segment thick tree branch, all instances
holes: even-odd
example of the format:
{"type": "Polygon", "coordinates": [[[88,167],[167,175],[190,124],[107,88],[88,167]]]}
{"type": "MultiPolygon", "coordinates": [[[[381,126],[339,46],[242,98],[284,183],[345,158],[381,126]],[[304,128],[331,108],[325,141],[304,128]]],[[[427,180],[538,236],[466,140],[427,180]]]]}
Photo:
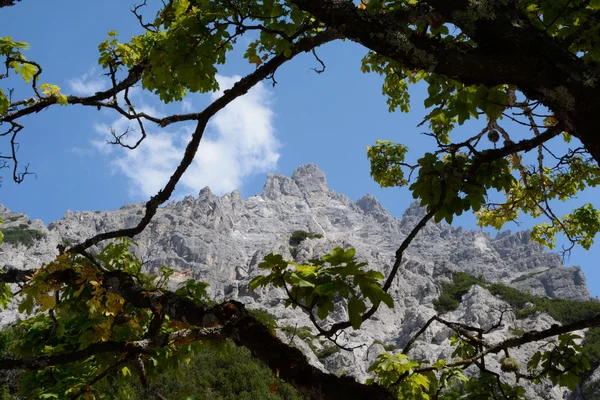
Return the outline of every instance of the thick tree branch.
{"type": "MultiPolygon", "coordinates": [[[[173,342],[195,340],[231,339],[238,345],[248,348],[255,357],[261,360],[279,377],[292,384],[303,393],[314,399],[379,399],[392,400],[391,394],[379,386],[362,384],[349,377],[339,377],[325,373],[310,364],[301,351],[284,343],[263,324],[259,322],[248,313],[242,303],[235,301],[228,301],[210,308],[203,308],[186,298],[170,292],[154,291],[150,292],[138,285],[134,277],[121,271],[104,272],[103,284],[106,289],[123,297],[126,301],[139,308],[154,309],[160,306],[161,310],[172,319],[194,326],[196,328],[168,336],[164,335],[135,342],[126,343],[108,342],[94,344],[83,350],[56,356],[17,360],[0,360],[0,370],[19,368],[35,369],[82,360],[102,352],[113,351],[127,353],[145,353],[173,342]]],[[[74,283],[78,278],[71,273],[54,277],[68,283],[74,283]]]]}
{"type": "Polygon", "coordinates": [[[561,134],[564,130],[562,123],[549,128],[539,135],[529,139],[524,139],[515,143],[511,142],[500,148],[496,149],[491,149],[480,152],[475,156],[474,165],[479,165],[492,162],[520,152],[528,152],[534,149],[561,134]]]}
{"type": "MultiPolygon", "coordinates": [[[[135,85],[141,78],[143,72],[149,65],[145,62],[141,62],[130,69],[127,76],[113,87],[107,90],[95,93],[93,96],[83,97],[69,95],[67,98],[69,104],[74,104],[92,106],[106,106],[101,102],[115,96],[119,93],[135,85]]],[[[12,122],[24,116],[39,112],[50,106],[58,103],[58,99],[53,96],[38,98],[32,98],[25,101],[21,101],[14,104],[31,104],[23,108],[8,113],[0,118],[0,122],[12,122]]]]}
{"type": "Polygon", "coordinates": [[[568,132],[580,139],[595,160],[600,164],[600,138],[597,134],[596,115],[600,105],[600,77],[597,71],[597,65],[589,65],[569,51],[567,44],[534,27],[523,13],[519,10],[515,1],[489,2],[475,2],[464,0],[429,0],[424,3],[432,7],[432,11],[442,15],[446,21],[458,27],[476,42],[476,47],[460,43],[447,43],[417,33],[409,28],[410,18],[401,11],[373,15],[356,7],[353,2],[342,0],[291,0],[302,9],[310,13],[326,25],[339,31],[346,37],[363,45],[381,55],[396,61],[413,70],[424,70],[449,77],[470,85],[483,85],[491,87],[503,84],[515,85],[529,98],[541,101],[552,110],[568,132]]]}
{"type": "Polygon", "coordinates": [[[17,1],[18,2],[22,0],[0,0],[0,8],[4,7],[13,6],[15,5],[15,1],[17,1]]]}
{"type": "MultiPolygon", "coordinates": [[[[5,369],[23,368],[34,369],[82,360],[92,355],[108,351],[144,353],[179,339],[173,335],[180,335],[181,340],[210,340],[230,338],[237,344],[248,348],[255,357],[259,358],[283,379],[291,383],[304,393],[315,399],[336,399],[340,398],[359,399],[369,398],[378,399],[391,399],[388,392],[376,386],[365,386],[347,377],[340,378],[326,374],[310,365],[301,351],[282,342],[264,325],[249,315],[243,304],[237,301],[228,301],[210,308],[201,308],[190,300],[169,292],[149,292],[138,285],[133,277],[121,271],[113,271],[104,274],[104,285],[106,289],[121,296],[128,302],[139,308],[154,309],[158,306],[171,318],[198,327],[191,330],[182,331],[168,337],[162,336],[135,342],[126,343],[108,342],[94,344],[80,351],[51,357],[41,357],[19,360],[0,360],[0,370],[5,369]]],[[[450,363],[445,367],[468,366],[474,364],[487,355],[518,347],[525,344],[542,340],[565,333],[600,326],[600,315],[595,317],[560,326],[556,325],[544,330],[527,332],[520,337],[507,339],[494,345],[484,345],[485,349],[470,358],[450,363]]],[[[434,320],[458,330],[464,335],[467,330],[486,333],[479,329],[433,317],[415,336],[421,335],[434,320]]],[[[0,275],[6,283],[23,283],[27,281],[26,275],[32,274],[34,270],[28,270],[18,274],[11,273],[0,275]],[[5,279],[9,275],[13,279],[5,279]]],[[[77,279],[72,272],[54,277],[64,282],[71,283],[77,279]]],[[[434,367],[425,367],[414,372],[434,371],[434,367]]],[[[404,352],[409,351],[416,337],[405,346],[404,352]]]]}

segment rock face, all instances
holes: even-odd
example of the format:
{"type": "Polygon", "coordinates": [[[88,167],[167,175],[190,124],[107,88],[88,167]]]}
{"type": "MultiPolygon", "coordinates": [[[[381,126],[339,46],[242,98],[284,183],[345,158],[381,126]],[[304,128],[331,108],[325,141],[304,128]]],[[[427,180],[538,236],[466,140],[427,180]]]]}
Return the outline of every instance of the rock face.
{"type": "MultiPolygon", "coordinates": [[[[374,196],[367,195],[355,202],[329,189],[325,175],[315,164],[298,167],[291,177],[269,174],[261,195],[242,200],[238,190],[218,198],[207,188],[201,190],[197,198],[190,196],[161,208],[147,229],[135,239],[138,245],[134,252],[147,263],[149,271],[164,265],[175,267],[175,281],[192,278],[209,282],[215,300],[238,299],[251,308],[265,308],[280,318],[279,326],[311,326],[308,318],[299,311],[283,309],[284,293],[278,289],[248,290],[248,281],[259,273],[257,266],[264,256],[272,252],[301,261],[325,254],[335,247],[354,247],[358,258],[386,274],[391,267],[396,249],[423,215],[423,210],[414,203],[399,220],[390,215],[374,196]],[[321,234],[321,238],[306,239],[295,248],[290,248],[289,237],[296,229],[321,234]]],[[[483,232],[430,223],[419,234],[407,251],[401,270],[389,292],[397,302],[394,309],[382,307],[371,321],[367,321],[359,332],[349,331],[345,339],[349,347],[361,346],[351,352],[339,351],[326,357],[316,357],[323,345],[315,341],[311,347],[296,336],[293,342],[305,351],[316,366],[337,373],[349,373],[360,379],[366,379],[368,367],[382,350],[382,343],[399,351],[435,312],[432,301],[440,295],[440,283],[448,279],[453,271],[464,271],[490,280],[503,282],[536,295],[581,300],[590,299],[583,272],[577,267],[563,267],[559,255],[545,252],[539,245],[530,242],[527,232],[503,232],[494,238],[483,232]]],[[[26,216],[0,208],[0,217],[6,221],[2,228],[25,227],[41,231],[45,235],[30,247],[5,243],[0,248],[0,266],[9,265],[19,268],[33,268],[51,260],[56,253],[57,244],[86,238],[100,232],[134,226],[144,213],[143,203],[132,203],[114,211],[90,212],[67,212],[63,218],[46,226],[40,221],[29,221],[26,216]]],[[[459,309],[445,315],[446,319],[459,321],[487,329],[495,324],[506,304],[478,286],[474,286],[464,297],[459,309]]],[[[449,330],[434,323],[410,353],[413,358],[435,360],[450,356],[449,330]]],[[[496,342],[510,336],[509,328],[526,329],[543,329],[557,322],[546,315],[534,315],[525,320],[516,320],[512,312],[507,312],[502,325],[493,331],[490,341],[496,342]]],[[[528,390],[529,399],[563,399],[563,391],[549,386],[528,390]]],[[[14,310],[0,311],[0,325],[16,318],[14,310]]],[[[521,347],[520,354],[525,357],[537,349],[535,345],[521,347]]],[[[341,306],[335,314],[335,319],[347,318],[341,306]]],[[[499,370],[499,364],[491,361],[490,368],[499,370]]]]}

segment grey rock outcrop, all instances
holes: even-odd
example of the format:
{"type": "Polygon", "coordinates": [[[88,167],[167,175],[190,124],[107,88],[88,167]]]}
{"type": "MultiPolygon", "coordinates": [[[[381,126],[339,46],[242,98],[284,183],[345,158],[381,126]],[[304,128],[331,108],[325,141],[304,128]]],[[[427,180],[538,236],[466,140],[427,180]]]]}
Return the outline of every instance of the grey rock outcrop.
{"type": "MultiPolygon", "coordinates": [[[[269,173],[262,194],[242,199],[238,190],[218,198],[207,188],[202,189],[197,198],[190,196],[161,208],[147,229],[135,239],[138,244],[134,251],[145,261],[149,272],[165,264],[176,269],[173,284],[191,278],[208,282],[215,300],[238,299],[251,308],[265,308],[279,318],[279,326],[311,326],[309,319],[298,310],[283,308],[284,293],[280,289],[266,288],[253,293],[248,290],[248,281],[260,273],[257,266],[264,256],[272,252],[301,261],[325,254],[336,246],[356,248],[358,259],[385,273],[390,271],[396,249],[423,215],[424,210],[414,203],[399,219],[394,217],[370,194],[354,202],[328,188],[325,175],[315,164],[298,167],[291,177],[269,173]],[[322,238],[307,239],[291,250],[288,242],[290,234],[297,230],[318,233],[322,238]]],[[[578,267],[563,267],[560,257],[531,242],[526,232],[504,232],[493,238],[487,233],[429,223],[419,234],[406,253],[402,267],[390,290],[397,305],[392,309],[382,308],[358,332],[348,331],[343,340],[350,347],[365,345],[350,352],[340,351],[318,359],[317,354],[327,343],[314,341],[310,347],[306,341],[293,337],[293,343],[307,353],[312,363],[322,369],[337,373],[349,373],[362,380],[368,376],[367,368],[383,348],[381,343],[400,349],[435,313],[433,302],[440,294],[440,283],[448,279],[453,271],[464,271],[494,281],[500,281],[536,295],[582,300],[590,299],[584,275],[578,267]]],[[[101,232],[135,226],[144,213],[143,203],[132,203],[113,211],[89,212],[67,211],[62,219],[45,226],[39,221],[29,221],[26,216],[0,208],[0,217],[6,221],[2,228],[26,225],[44,234],[30,247],[6,243],[0,246],[0,266],[9,265],[19,268],[33,268],[52,260],[60,243],[80,240],[101,232]]],[[[456,320],[487,329],[495,324],[506,304],[477,285],[464,298],[459,309],[445,316],[449,320],[456,320]]],[[[413,358],[434,361],[450,356],[449,330],[434,323],[410,353],[413,358]]],[[[557,322],[546,315],[535,315],[526,320],[516,320],[514,314],[508,310],[501,325],[492,332],[490,341],[499,341],[511,335],[509,328],[541,329],[557,322]]],[[[548,386],[527,389],[531,399],[563,399],[562,390],[548,386]]],[[[15,309],[0,311],[0,325],[15,318],[15,309]]],[[[522,356],[533,354],[534,345],[522,347],[519,351],[522,356]]],[[[337,308],[334,319],[348,318],[341,306],[337,308]]],[[[491,368],[499,368],[497,361],[491,368]]]]}

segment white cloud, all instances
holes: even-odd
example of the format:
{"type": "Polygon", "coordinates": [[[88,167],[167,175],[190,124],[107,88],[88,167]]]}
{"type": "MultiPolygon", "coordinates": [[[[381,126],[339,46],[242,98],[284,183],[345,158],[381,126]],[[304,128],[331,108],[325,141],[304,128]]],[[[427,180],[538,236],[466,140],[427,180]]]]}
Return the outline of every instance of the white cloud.
{"type": "Polygon", "coordinates": [[[83,96],[90,96],[100,91],[106,90],[108,86],[106,82],[98,78],[98,73],[95,67],[89,70],[88,72],[77,78],[72,79],[68,81],[70,88],[71,92],[76,95],[83,96]]]}
{"type": "Polygon", "coordinates": [[[182,147],[178,140],[178,135],[172,133],[163,132],[152,134],[146,138],[141,147],[135,150],[126,151],[123,155],[115,160],[114,163],[120,172],[124,174],[133,184],[130,190],[132,195],[149,197],[157,193],[160,188],[164,185],[178,164],[182,154],[180,150],[182,147]]]}
{"type": "MultiPolygon", "coordinates": [[[[270,107],[271,92],[262,84],[258,84],[245,95],[235,100],[211,119],[204,135],[197,154],[192,164],[182,178],[177,189],[178,194],[196,193],[207,185],[217,194],[222,194],[241,187],[245,177],[257,173],[265,172],[275,168],[279,155],[279,144],[276,138],[273,123],[274,114],[270,107]]],[[[112,164],[131,181],[131,194],[136,197],[143,196],[147,198],[155,194],[166,182],[178,165],[193,131],[190,125],[156,131],[151,129],[151,124],[147,124],[148,136],[136,151],[125,150],[115,153],[116,148],[105,144],[109,130],[109,125],[99,124],[94,127],[98,132],[106,136],[94,144],[104,151],[110,151],[113,158],[112,164]]],[[[121,117],[110,125],[118,132],[124,132],[128,125],[134,129],[136,124],[121,117]]],[[[219,77],[218,78],[222,90],[231,87],[240,77],[219,77]]],[[[156,116],[156,110],[151,110],[147,107],[140,107],[145,111],[156,116]]],[[[221,96],[222,92],[211,94],[213,100],[221,96]]],[[[191,103],[182,105],[182,107],[191,107],[191,103]]]]}

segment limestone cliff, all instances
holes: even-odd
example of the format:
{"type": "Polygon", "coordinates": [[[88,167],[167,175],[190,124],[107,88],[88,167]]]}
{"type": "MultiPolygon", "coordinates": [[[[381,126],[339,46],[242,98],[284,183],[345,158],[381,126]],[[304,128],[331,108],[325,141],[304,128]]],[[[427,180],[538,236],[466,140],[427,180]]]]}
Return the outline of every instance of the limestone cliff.
{"type": "MultiPolygon", "coordinates": [[[[262,194],[242,199],[238,191],[219,197],[212,194],[209,188],[202,189],[197,198],[190,196],[161,208],[147,229],[135,239],[139,246],[134,250],[151,271],[164,264],[176,268],[175,280],[194,279],[209,282],[214,299],[238,299],[251,308],[265,308],[280,318],[279,326],[311,326],[302,312],[283,309],[284,293],[276,289],[249,292],[248,281],[259,273],[257,265],[267,253],[281,253],[287,259],[306,260],[323,254],[338,246],[356,248],[358,258],[385,273],[390,269],[396,249],[423,214],[423,209],[413,204],[400,219],[394,217],[370,194],[355,202],[329,189],[324,173],[313,164],[298,167],[291,177],[269,174],[262,194]],[[322,238],[307,239],[291,249],[289,235],[296,230],[318,233],[322,238]]],[[[384,347],[400,349],[409,339],[435,312],[433,302],[440,294],[440,282],[448,280],[454,270],[483,276],[490,281],[500,281],[536,295],[581,300],[590,299],[584,275],[578,267],[564,267],[559,256],[530,241],[527,232],[504,232],[492,237],[487,233],[430,223],[419,234],[407,252],[401,271],[389,292],[397,302],[394,310],[383,307],[359,332],[349,331],[343,339],[351,346],[365,345],[351,352],[339,351],[325,358],[319,351],[323,346],[317,341],[294,339],[295,344],[305,350],[314,364],[336,373],[348,372],[360,379],[366,378],[368,366],[384,347]]],[[[143,215],[143,203],[132,203],[114,211],[67,211],[63,218],[46,226],[40,221],[30,221],[24,214],[15,214],[0,206],[0,217],[5,220],[4,228],[32,229],[44,233],[30,246],[6,243],[0,246],[0,267],[34,268],[52,259],[59,243],[77,241],[100,232],[134,226],[143,215]]],[[[477,285],[464,298],[459,309],[448,314],[444,318],[487,328],[497,322],[500,312],[507,305],[477,285]]],[[[423,337],[411,354],[415,358],[433,360],[448,357],[451,351],[447,329],[434,325],[423,337]]],[[[502,326],[492,332],[491,341],[498,341],[510,335],[509,328],[528,329],[543,329],[556,322],[546,315],[536,314],[524,320],[516,320],[513,312],[507,312],[502,326]]],[[[563,399],[563,391],[548,386],[527,391],[531,399],[563,399]]],[[[14,310],[0,311],[0,325],[15,318],[14,310]]],[[[534,352],[535,345],[520,348],[521,357],[534,352]]],[[[333,318],[347,318],[340,307],[333,318]]]]}

